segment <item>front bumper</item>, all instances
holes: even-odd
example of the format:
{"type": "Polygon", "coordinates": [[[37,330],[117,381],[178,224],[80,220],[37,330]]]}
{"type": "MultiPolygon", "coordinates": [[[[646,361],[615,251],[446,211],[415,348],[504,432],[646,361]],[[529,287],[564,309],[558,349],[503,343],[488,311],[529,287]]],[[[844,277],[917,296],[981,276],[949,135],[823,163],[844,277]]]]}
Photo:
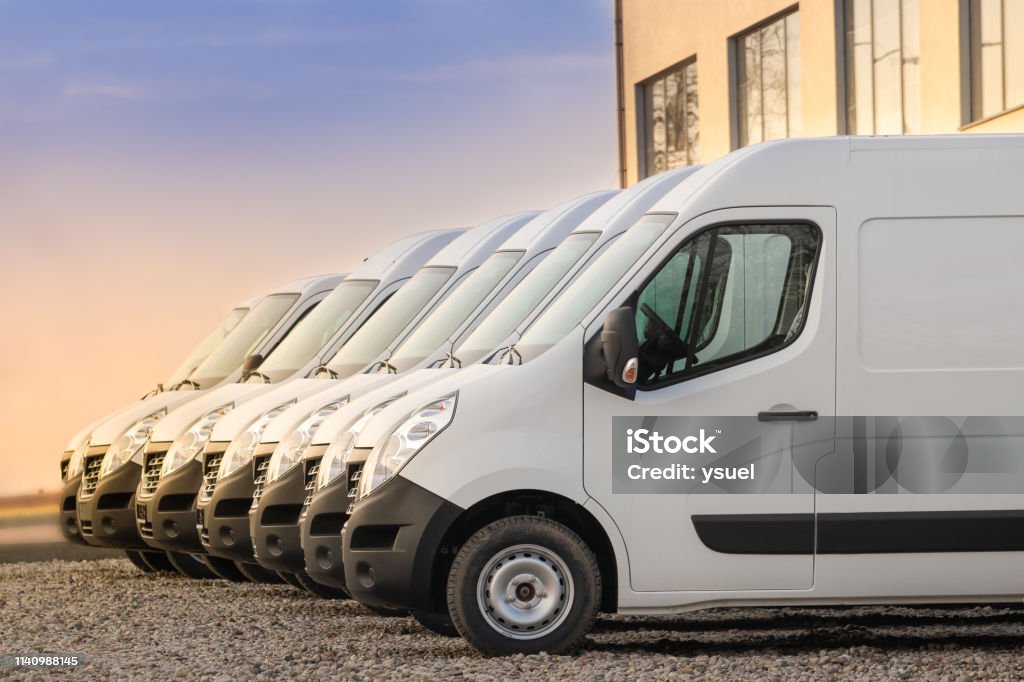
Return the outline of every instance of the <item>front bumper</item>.
{"type": "Polygon", "coordinates": [[[85,459],[81,484],[76,498],[77,506],[78,528],[83,539],[90,545],[129,549],[149,549],[138,533],[135,522],[135,494],[140,478],[142,467],[131,460],[100,479],[98,473],[102,458],[108,446],[100,446],[90,450],[85,459]]]}
{"type": "MultiPolygon", "coordinates": [[[[202,551],[197,530],[195,505],[198,492],[202,484],[202,463],[193,459],[166,477],[161,477],[152,493],[139,489],[136,500],[136,522],[139,535],[151,547],[162,550],[177,552],[194,553],[202,551]]],[[[161,465],[170,443],[157,443],[147,450],[147,473],[149,469],[149,458],[154,455],[158,457],[161,465]]]]}
{"type": "MultiPolygon", "coordinates": [[[[201,543],[208,553],[215,556],[236,561],[253,562],[253,552],[250,530],[249,513],[255,491],[254,466],[248,465],[217,482],[208,496],[201,495],[197,504],[198,511],[197,524],[201,543]]],[[[262,446],[254,454],[254,461],[259,462],[272,453],[273,447],[262,446]]]]}
{"type": "Polygon", "coordinates": [[[345,574],[342,559],[343,552],[341,531],[354,503],[363,463],[350,463],[345,473],[345,480],[336,480],[327,487],[315,492],[301,514],[300,521],[301,526],[300,541],[303,550],[305,568],[310,577],[317,582],[332,587],[345,588],[345,574]]]}
{"type": "Polygon", "coordinates": [[[306,480],[307,460],[314,459],[318,462],[327,446],[311,446],[303,461],[275,481],[266,485],[256,507],[250,512],[249,523],[255,558],[263,566],[272,570],[288,572],[304,572],[306,568],[304,556],[300,541],[300,517],[306,494],[306,480]]]}
{"type": "Polygon", "coordinates": [[[434,593],[434,565],[446,531],[464,510],[457,506],[398,475],[373,494],[357,503],[342,532],[343,556],[346,587],[356,600],[371,605],[405,610],[434,611],[443,595],[434,593]]]}
{"type": "Polygon", "coordinates": [[[78,521],[76,500],[81,481],[80,474],[69,480],[64,482],[60,499],[60,525],[63,536],[67,541],[76,544],[87,545],[80,532],[78,521]]]}

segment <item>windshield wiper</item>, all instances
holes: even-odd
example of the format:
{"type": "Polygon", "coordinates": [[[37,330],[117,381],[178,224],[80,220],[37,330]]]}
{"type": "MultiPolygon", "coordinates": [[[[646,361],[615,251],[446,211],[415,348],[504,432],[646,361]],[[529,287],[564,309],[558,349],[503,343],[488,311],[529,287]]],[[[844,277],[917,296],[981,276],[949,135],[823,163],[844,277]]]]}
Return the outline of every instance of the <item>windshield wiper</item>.
{"type": "Polygon", "coordinates": [[[524,362],[521,354],[516,347],[516,343],[512,343],[499,351],[500,354],[499,359],[497,364],[520,365],[524,362]]]}
{"type": "Polygon", "coordinates": [[[320,374],[325,374],[331,379],[337,379],[339,376],[337,372],[333,370],[326,364],[321,363],[311,372],[310,376],[313,378],[320,378],[320,374]]]}
{"type": "Polygon", "coordinates": [[[202,388],[198,382],[188,379],[184,379],[177,383],[173,385],[169,390],[175,391],[179,390],[183,387],[187,386],[192,390],[199,390],[202,388]]]}
{"type": "Polygon", "coordinates": [[[253,370],[249,373],[245,377],[244,379],[247,383],[250,378],[254,377],[261,378],[266,385],[272,383],[271,378],[267,375],[257,370],[253,370]]]}
{"type": "Polygon", "coordinates": [[[373,366],[371,371],[378,373],[397,374],[398,372],[397,368],[388,361],[386,360],[382,360],[373,366]],[[386,370],[383,372],[380,370],[386,370]]]}

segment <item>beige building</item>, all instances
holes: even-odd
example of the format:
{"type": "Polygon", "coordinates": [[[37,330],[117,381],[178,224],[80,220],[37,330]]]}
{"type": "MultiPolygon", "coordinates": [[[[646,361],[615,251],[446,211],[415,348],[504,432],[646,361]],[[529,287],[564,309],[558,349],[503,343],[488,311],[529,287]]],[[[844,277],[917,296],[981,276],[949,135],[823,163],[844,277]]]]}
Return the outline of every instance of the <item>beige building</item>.
{"type": "Polygon", "coordinates": [[[683,165],[708,162],[744,145],[784,137],[847,134],[914,134],[1024,131],[1024,0],[803,0],[797,4],[786,0],[615,0],[620,167],[623,187],[656,172],[683,165]]]}

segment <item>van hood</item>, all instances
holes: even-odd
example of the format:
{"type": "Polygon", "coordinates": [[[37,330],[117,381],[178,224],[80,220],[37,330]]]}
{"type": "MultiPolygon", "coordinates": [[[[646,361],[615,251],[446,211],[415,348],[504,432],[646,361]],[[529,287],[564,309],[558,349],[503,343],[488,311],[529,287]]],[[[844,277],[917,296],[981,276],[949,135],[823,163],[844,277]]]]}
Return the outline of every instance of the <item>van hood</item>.
{"type": "MultiPolygon", "coordinates": [[[[280,442],[288,437],[296,427],[316,410],[329,403],[349,396],[349,400],[393,379],[397,375],[375,374],[358,374],[339,380],[318,380],[319,384],[327,386],[314,394],[310,394],[269,424],[264,432],[261,442],[266,443],[280,442]]],[[[337,421],[342,414],[349,414],[348,404],[323,421],[317,431],[317,435],[329,424],[337,421]]]]}
{"type": "Polygon", "coordinates": [[[225,404],[234,403],[235,408],[251,399],[268,391],[273,385],[263,384],[233,383],[221,386],[201,393],[201,397],[181,405],[170,411],[167,416],[160,420],[152,432],[150,438],[151,442],[172,442],[204,415],[225,404]]]}
{"type": "MultiPolygon", "coordinates": [[[[334,382],[326,380],[306,378],[296,378],[279,384],[268,385],[257,395],[250,397],[242,404],[236,404],[235,408],[217,422],[211,436],[211,442],[219,442],[230,441],[246,430],[248,426],[263,414],[279,406],[296,400],[301,401],[309,396],[325,390],[334,382]]],[[[279,416],[288,415],[289,409],[279,416]]],[[[214,404],[210,409],[218,406],[214,404]]]]}
{"type": "Polygon", "coordinates": [[[184,390],[161,393],[143,401],[138,401],[119,411],[106,420],[92,431],[91,438],[92,445],[110,445],[122,435],[134,424],[141,419],[162,409],[167,409],[169,413],[176,408],[191,401],[199,399],[206,395],[209,391],[192,391],[184,390]]]}
{"type": "Polygon", "coordinates": [[[450,394],[467,384],[495,374],[515,368],[505,365],[495,366],[478,364],[462,369],[449,369],[420,370],[436,374],[439,378],[424,384],[388,406],[372,418],[361,431],[356,444],[356,448],[372,448],[383,438],[390,435],[391,431],[414,411],[435,400],[450,394]]]}
{"type": "Polygon", "coordinates": [[[397,375],[376,375],[388,379],[371,388],[351,392],[348,405],[322,423],[313,440],[314,445],[328,445],[343,433],[368,410],[400,394],[410,392],[444,377],[456,370],[438,369],[420,369],[397,375]]]}

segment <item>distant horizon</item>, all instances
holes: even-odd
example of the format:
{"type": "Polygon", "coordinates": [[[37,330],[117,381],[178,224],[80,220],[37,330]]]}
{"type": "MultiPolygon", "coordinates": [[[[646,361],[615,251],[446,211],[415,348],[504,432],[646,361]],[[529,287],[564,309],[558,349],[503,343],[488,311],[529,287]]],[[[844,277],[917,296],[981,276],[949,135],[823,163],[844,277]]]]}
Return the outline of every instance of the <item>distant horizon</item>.
{"type": "Polygon", "coordinates": [[[544,207],[617,184],[612,6],[606,0],[441,2],[417,0],[330,2],[137,3],[121,0],[94,3],[10,1],[0,4],[0,188],[5,207],[5,248],[0,254],[0,285],[10,292],[0,353],[0,423],[5,424],[0,497],[50,489],[59,483],[59,460],[71,437],[85,425],[136,399],[163,380],[236,303],[297,276],[351,270],[364,258],[398,237],[424,229],[478,224],[498,214],[544,207]]]}

